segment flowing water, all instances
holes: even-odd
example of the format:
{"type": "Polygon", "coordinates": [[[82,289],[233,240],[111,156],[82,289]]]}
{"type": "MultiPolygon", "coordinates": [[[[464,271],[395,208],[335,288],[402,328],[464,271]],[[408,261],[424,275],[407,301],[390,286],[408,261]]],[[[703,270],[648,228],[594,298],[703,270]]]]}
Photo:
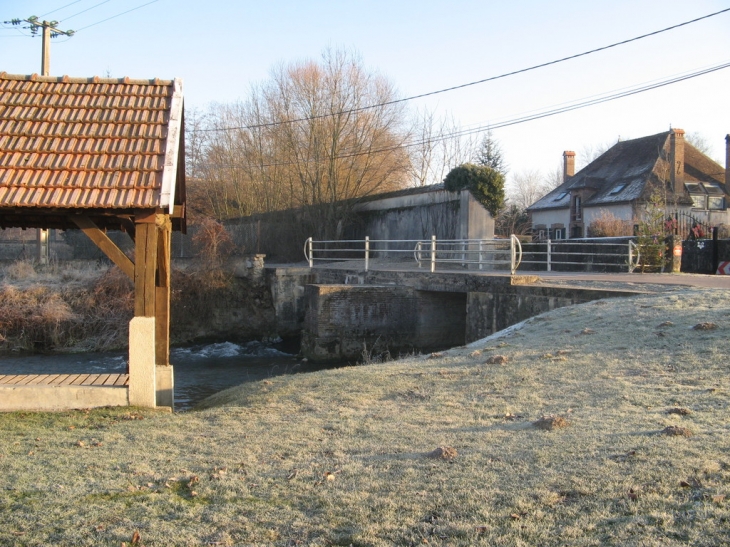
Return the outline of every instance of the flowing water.
{"type": "MultiPolygon", "coordinates": [[[[230,387],[278,375],[309,372],[331,367],[333,365],[320,365],[309,363],[281,350],[276,346],[255,341],[244,344],[226,342],[171,349],[170,361],[174,366],[175,396],[175,411],[189,409],[206,397],[230,387]]],[[[112,353],[61,354],[47,355],[30,355],[0,358],[0,374],[38,374],[125,373],[127,366],[127,353],[112,353]]]]}

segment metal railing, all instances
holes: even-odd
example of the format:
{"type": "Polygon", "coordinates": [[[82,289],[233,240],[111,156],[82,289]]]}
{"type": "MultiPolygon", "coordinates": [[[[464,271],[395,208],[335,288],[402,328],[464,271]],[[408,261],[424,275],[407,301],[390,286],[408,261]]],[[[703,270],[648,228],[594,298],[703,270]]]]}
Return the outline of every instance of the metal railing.
{"type": "Polygon", "coordinates": [[[514,235],[507,239],[475,239],[439,240],[434,236],[429,240],[371,240],[368,236],[363,240],[343,240],[315,241],[310,236],[305,243],[304,254],[310,267],[314,267],[315,261],[326,262],[364,260],[364,269],[368,272],[371,259],[378,257],[406,257],[411,254],[419,268],[428,263],[431,272],[435,272],[437,265],[455,265],[463,267],[473,266],[479,270],[488,270],[508,269],[513,275],[522,261],[522,249],[519,239],[514,235]]]}
{"type": "Polygon", "coordinates": [[[533,266],[529,269],[549,271],[626,271],[631,272],[640,265],[641,256],[639,248],[633,240],[627,238],[623,241],[605,241],[602,237],[589,240],[548,240],[526,244],[522,264],[533,266]]]}

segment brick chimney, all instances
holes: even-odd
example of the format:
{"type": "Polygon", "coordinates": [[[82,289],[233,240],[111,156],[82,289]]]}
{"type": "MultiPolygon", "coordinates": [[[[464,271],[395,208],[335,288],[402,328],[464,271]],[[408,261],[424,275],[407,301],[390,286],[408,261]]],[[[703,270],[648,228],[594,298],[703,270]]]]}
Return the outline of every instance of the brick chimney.
{"type": "Polygon", "coordinates": [[[671,185],[676,196],[680,196],[684,194],[684,138],[685,130],[677,128],[671,130],[670,137],[669,163],[671,168],[670,175],[671,185]]]}
{"type": "Polygon", "coordinates": [[[566,182],[569,178],[573,176],[575,172],[575,151],[564,151],[563,156],[563,182],[566,182]]]}

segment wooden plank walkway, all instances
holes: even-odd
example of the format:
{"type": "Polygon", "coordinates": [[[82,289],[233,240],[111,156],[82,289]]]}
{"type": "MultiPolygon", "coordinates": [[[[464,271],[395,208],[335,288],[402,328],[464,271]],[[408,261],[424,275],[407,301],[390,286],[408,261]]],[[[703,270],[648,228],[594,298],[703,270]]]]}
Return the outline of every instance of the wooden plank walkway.
{"type": "Polygon", "coordinates": [[[81,386],[128,387],[129,379],[129,374],[27,374],[25,375],[0,375],[0,386],[33,387],[44,386],[66,386],[70,385],[81,386]]]}

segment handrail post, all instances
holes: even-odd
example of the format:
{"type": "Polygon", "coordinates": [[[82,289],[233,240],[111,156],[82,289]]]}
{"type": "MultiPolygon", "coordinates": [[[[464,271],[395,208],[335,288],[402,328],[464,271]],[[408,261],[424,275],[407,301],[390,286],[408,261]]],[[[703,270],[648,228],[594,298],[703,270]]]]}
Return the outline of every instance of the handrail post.
{"type": "Polygon", "coordinates": [[[633,273],[632,258],[632,244],[633,242],[629,240],[627,247],[628,247],[628,273],[633,273]]]}
{"type": "Polygon", "coordinates": [[[510,270],[512,275],[514,275],[515,271],[516,254],[515,241],[515,236],[511,234],[510,241],[510,270]]]}
{"type": "Polygon", "coordinates": [[[436,236],[432,234],[431,243],[431,273],[435,272],[436,258],[436,236]]]}
{"type": "Polygon", "coordinates": [[[546,254],[546,259],[547,271],[550,272],[551,270],[551,241],[548,237],[547,241],[546,254]]]}
{"type": "Polygon", "coordinates": [[[369,261],[369,236],[365,236],[365,269],[366,273],[368,271],[369,261]]]}
{"type": "Polygon", "coordinates": [[[480,239],[479,244],[479,256],[478,258],[479,268],[477,269],[482,270],[483,268],[483,240],[480,239]]]}
{"type": "Polygon", "coordinates": [[[313,253],[313,241],[312,237],[309,237],[307,241],[308,257],[309,267],[313,269],[313,260],[314,262],[313,253]]]}
{"type": "Polygon", "coordinates": [[[418,241],[416,245],[415,254],[417,263],[419,268],[423,267],[422,266],[421,256],[422,248],[422,242],[418,241]]]}
{"type": "Polygon", "coordinates": [[[520,265],[522,261],[523,252],[521,243],[518,236],[512,234],[510,237],[511,259],[511,274],[514,275],[517,269],[520,265]]]}

